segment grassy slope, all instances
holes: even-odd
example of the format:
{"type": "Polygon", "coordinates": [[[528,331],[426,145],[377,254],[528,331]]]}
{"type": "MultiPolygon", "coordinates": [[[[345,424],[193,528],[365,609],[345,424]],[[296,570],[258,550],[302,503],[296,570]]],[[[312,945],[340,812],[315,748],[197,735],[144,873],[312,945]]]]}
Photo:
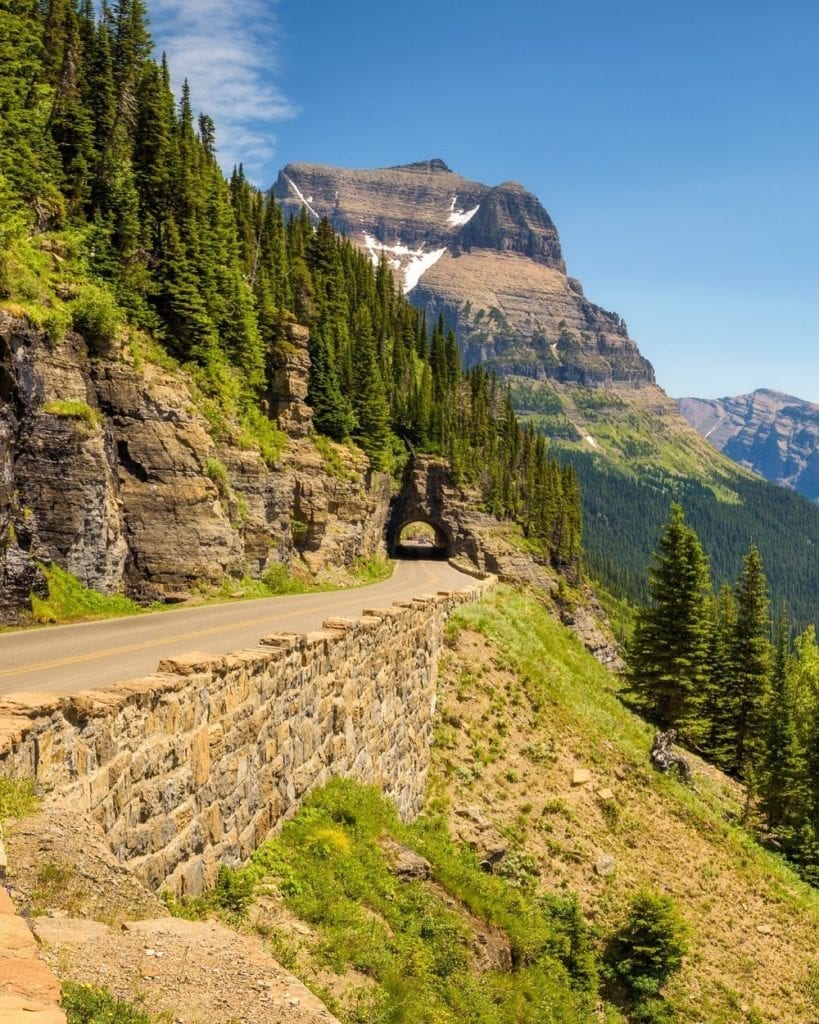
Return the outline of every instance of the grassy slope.
{"type": "Polygon", "coordinates": [[[732,781],[695,759],[696,794],[674,780],[659,776],[646,766],[652,730],[624,708],[615,694],[616,683],[536,601],[503,589],[494,598],[459,612],[452,624],[452,645],[442,672],[438,736],[433,777],[433,803],[448,807],[452,826],[458,827],[458,809],[475,804],[510,837],[513,849],[533,857],[545,891],[578,891],[587,917],[608,933],[632,891],[644,884],[673,895],[693,928],[694,949],[669,994],[683,1021],[722,1024],[745,1021],[808,1023],[819,1018],[819,971],[814,957],[819,939],[819,894],[802,884],[780,860],[759,848],[737,824],[742,793],[732,781]],[[600,878],[593,866],[603,853],[615,858],[614,874],[600,878]],[[572,787],[572,771],[580,766],[592,770],[591,784],[572,787]],[[596,796],[599,788],[614,790],[613,801],[596,796]]]}
{"type": "Polygon", "coordinates": [[[528,382],[516,403],[526,416],[527,406],[533,406],[532,416],[543,426],[547,435],[554,432],[559,446],[599,454],[618,465],[623,472],[636,477],[653,471],[675,476],[692,476],[710,485],[721,500],[732,502],[737,500],[730,483],[737,478],[752,476],[705,441],[683,418],[672,401],[658,388],[617,388],[595,391],[575,386],[543,381],[538,383],[528,382]],[[539,404],[546,412],[536,411],[539,404]],[[568,421],[570,429],[562,429],[568,421]]]}
{"type": "Polygon", "coordinates": [[[739,824],[744,792],[735,782],[693,757],[696,791],[650,770],[646,759],[653,731],[620,703],[616,680],[533,598],[503,587],[485,602],[460,610],[452,619],[440,679],[437,728],[427,805],[418,822],[404,826],[373,791],[340,779],[312,796],[304,809],[239,872],[227,872],[215,894],[175,910],[194,917],[221,907],[242,928],[249,922],[270,941],[273,954],[314,990],[341,1019],[352,1024],[452,1024],[460,1019],[489,1024],[623,1020],[609,1003],[595,1011],[563,971],[561,961],[574,972],[579,961],[568,959],[567,912],[577,898],[600,954],[635,891],[644,887],[671,895],[691,927],[692,950],[665,994],[678,1024],[802,1024],[819,1020],[819,893],[800,882],[784,863],[758,846],[739,824]],[[388,871],[396,840],[430,859],[434,875],[430,882],[397,882],[388,871]],[[509,850],[493,876],[483,874],[468,844],[484,835],[481,815],[504,837],[509,850]],[[526,967],[511,974],[502,966],[504,949],[526,967]],[[605,876],[595,869],[604,855],[613,858],[614,870],[605,876]],[[572,785],[576,768],[590,769],[591,782],[572,785]],[[233,916],[254,899],[249,918],[233,916]]]}

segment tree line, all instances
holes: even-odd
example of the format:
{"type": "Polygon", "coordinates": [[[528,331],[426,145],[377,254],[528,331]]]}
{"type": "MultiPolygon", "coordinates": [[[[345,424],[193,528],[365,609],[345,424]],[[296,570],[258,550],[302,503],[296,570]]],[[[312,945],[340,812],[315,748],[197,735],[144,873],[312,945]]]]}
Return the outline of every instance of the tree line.
{"type": "MultiPolygon", "coordinates": [[[[478,487],[488,511],[517,521],[535,546],[556,566],[577,567],[580,555],[581,529],[578,477],[548,457],[543,439],[518,425],[507,391],[481,369],[463,373],[455,337],[439,323],[432,326],[404,299],[385,260],[376,266],[325,221],[316,224],[305,211],[285,224],[277,202],[250,183],[240,165],[226,178],[218,164],[216,125],[206,113],[196,114],[188,82],[175,99],[167,59],[155,60],[144,0],[105,0],[97,14],[92,0],[9,0],[0,13],[0,238],[8,253],[21,240],[69,234],[82,254],[76,274],[102,288],[126,321],[157,339],[176,360],[196,370],[197,379],[216,400],[230,392],[256,423],[268,407],[273,355],[286,341],[286,325],[295,320],[309,327],[311,364],[308,396],[317,430],[338,441],[354,440],[367,454],[374,469],[398,471],[409,447],[446,457],[457,479],[478,487]]],[[[0,268],[0,297],[14,295],[16,267],[7,260],[0,268]]]]}
{"type": "Polygon", "coordinates": [[[709,562],[696,531],[686,524],[682,506],[674,504],[658,544],[649,578],[649,602],[639,609],[634,634],[628,653],[628,692],[640,709],[660,726],[676,728],[687,744],[745,783],[748,795],[746,816],[758,815],[769,837],[813,883],[819,883],[819,647],[814,626],[810,626],[794,639],[785,615],[772,622],[766,577],[758,549],[751,545],[735,585],[724,584],[715,594],[712,588],[709,562]]]}

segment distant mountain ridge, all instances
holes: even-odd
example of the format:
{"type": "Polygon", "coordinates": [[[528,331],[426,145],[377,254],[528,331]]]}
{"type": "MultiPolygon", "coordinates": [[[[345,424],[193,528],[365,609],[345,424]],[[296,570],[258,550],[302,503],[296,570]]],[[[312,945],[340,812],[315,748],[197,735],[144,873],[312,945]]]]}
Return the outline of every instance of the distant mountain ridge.
{"type": "Polygon", "coordinates": [[[415,304],[436,319],[440,313],[455,331],[467,366],[485,362],[503,374],[597,386],[619,383],[640,385],[654,383],[653,369],[629,336],[623,319],[588,301],[578,280],[568,277],[556,226],[538,199],[518,183],[509,181],[493,187],[473,182],[451,171],[443,160],[436,159],[376,170],[349,170],[314,164],[290,163],[281,171],[273,189],[287,216],[306,208],[313,218],[325,217],[377,262],[383,252],[415,304]]]}
{"type": "Polygon", "coordinates": [[[679,399],[679,408],[690,424],[717,448],[740,464],[753,470],[772,482],[791,488],[813,501],[819,501],[819,405],[769,389],[759,389],[749,394],[710,400],[687,397],[679,399]]]}

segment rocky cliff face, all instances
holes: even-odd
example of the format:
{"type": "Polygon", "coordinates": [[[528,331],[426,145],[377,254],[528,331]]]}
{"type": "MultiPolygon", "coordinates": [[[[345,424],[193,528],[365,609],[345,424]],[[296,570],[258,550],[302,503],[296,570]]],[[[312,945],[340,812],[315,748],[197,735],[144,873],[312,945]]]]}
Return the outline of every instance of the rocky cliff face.
{"type": "Polygon", "coordinates": [[[770,481],[794,489],[813,501],[819,501],[819,405],[774,391],[762,389],[750,394],[713,400],[683,398],[679,400],[680,410],[689,422],[717,448],[742,465],[755,471],[770,481]]]}
{"type": "Polygon", "coordinates": [[[285,451],[275,467],[231,438],[215,439],[184,377],[147,363],[139,369],[128,355],[92,360],[83,339],[71,333],[55,345],[23,321],[0,312],[0,621],[12,621],[33,591],[42,591],[44,583],[39,564],[55,561],[95,590],[157,596],[201,581],[219,585],[226,576],[260,575],[275,562],[319,572],[331,566],[346,566],[381,549],[389,501],[389,480],[369,472],[366,457],[340,447],[345,473],[331,475],[310,438],[310,410],[306,405],[307,331],[293,326],[286,356],[274,369],[272,405],[289,436],[285,451]]]}
{"type": "Polygon", "coordinates": [[[653,369],[639,352],[620,317],[587,301],[578,280],[568,277],[556,227],[538,199],[515,181],[492,187],[470,181],[451,171],[443,161],[436,159],[399,167],[361,172],[294,162],[283,169],[273,189],[287,216],[306,207],[312,218],[326,217],[376,261],[385,256],[414,304],[436,319],[440,313],[456,331],[466,364],[486,363],[507,374],[599,386],[616,382],[639,385],[653,382],[653,369]]]}

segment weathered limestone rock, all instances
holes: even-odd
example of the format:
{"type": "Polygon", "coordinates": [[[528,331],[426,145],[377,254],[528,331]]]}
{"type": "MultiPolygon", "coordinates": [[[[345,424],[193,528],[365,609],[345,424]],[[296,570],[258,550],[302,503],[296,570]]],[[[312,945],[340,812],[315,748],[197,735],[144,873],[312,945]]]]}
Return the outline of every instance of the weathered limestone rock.
{"type": "Polygon", "coordinates": [[[0,311],[0,621],[12,621],[32,591],[43,592],[44,583],[36,561],[55,561],[95,589],[155,597],[182,591],[199,580],[218,585],[228,576],[259,575],[276,562],[320,572],[331,566],[349,566],[381,551],[389,498],[389,478],[371,473],[365,456],[339,445],[343,473],[330,474],[311,439],[311,410],[306,406],[308,359],[306,330],[293,324],[273,374],[276,410],[291,439],[275,468],[268,465],[258,451],[245,449],[229,437],[216,441],[184,378],[149,363],[138,369],[123,357],[91,358],[81,337],[71,334],[55,345],[25,322],[0,311]]]}
{"type": "Polygon", "coordinates": [[[270,374],[270,394],[272,409],[280,428],[293,437],[303,437],[312,433],[313,411],[306,403],[308,388],[308,374],[310,363],[308,349],[309,331],[300,325],[290,324],[287,328],[287,341],[275,348],[269,356],[270,374]]]}
{"type": "Polygon", "coordinates": [[[61,995],[61,986],[55,975],[39,957],[38,944],[27,922],[17,914],[14,905],[5,888],[0,888],[0,1019],[6,1024],[65,1024],[67,1018],[59,1006],[61,995]]]}
{"type": "Polygon", "coordinates": [[[9,588],[0,598],[0,604],[10,604],[26,581],[36,582],[35,559],[58,562],[89,586],[109,592],[119,587],[128,553],[120,519],[119,496],[110,435],[98,414],[96,399],[88,381],[89,360],[82,340],[70,334],[59,345],[50,346],[44,339],[0,313],[0,356],[8,398],[0,404],[0,524],[7,522],[3,567],[9,588]]]}
{"type": "Polygon", "coordinates": [[[385,850],[391,862],[390,871],[395,877],[404,882],[423,881],[431,878],[432,868],[430,862],[425,858],[406,847],[392,841],[387,841],[384,845],[385,850]]]}
{"type": "Polygon", "coordinates": [[[508,842],[476,806],[466,806],[455,810],[459,820],[455,828],[455,836],[459,841],[467,843],[478,855],[483,870],[491,874],[497,865],[505,858],[508,852],[508,842]]]}
{"type": "Polygon", "coordinates": [[[594,869],[596,874],[601,877],[609,877],[614,873],[616,866],[615,858],[610,855],[605,854],[601,854],[595,861],[594,869]]]}

